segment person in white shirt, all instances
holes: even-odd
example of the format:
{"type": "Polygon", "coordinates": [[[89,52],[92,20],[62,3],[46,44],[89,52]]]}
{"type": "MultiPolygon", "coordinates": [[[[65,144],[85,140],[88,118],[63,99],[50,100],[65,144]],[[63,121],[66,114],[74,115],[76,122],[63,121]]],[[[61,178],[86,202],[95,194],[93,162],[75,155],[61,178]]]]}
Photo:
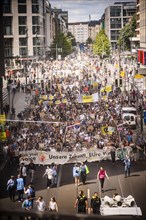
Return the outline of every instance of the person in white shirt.
{"type": "Polygon", "coordinates": [[[43,177],[46,176],[47,176],[47,188],[49,189],[52,185],[53,174],[53,170],[48,166],[47,167],[44,174],[43,173],[43,177]]]}
{"type": "Polygon", "coordinates": [[[42,196],[39,196],[37,200],[36,199],[37,210],[43,212],[41,211],[45,211],[46,210],[46,206],[45,201],[44,201],[42,196]]]}
{"type": "Polygon", "coordinates": [[[58,207],[55,197],[52,197],[49,203],[48,208],[49,210],[54,212],[58,212],[58,207]]]}

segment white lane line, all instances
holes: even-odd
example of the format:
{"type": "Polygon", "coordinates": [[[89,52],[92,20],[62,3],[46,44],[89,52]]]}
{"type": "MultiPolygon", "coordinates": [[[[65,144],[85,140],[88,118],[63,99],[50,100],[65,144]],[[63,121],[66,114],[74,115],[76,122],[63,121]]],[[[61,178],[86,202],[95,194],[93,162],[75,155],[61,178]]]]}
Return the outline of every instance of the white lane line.
{"type": "MultiPolygon", "coordinates": [[[[89,200],[91,197],[90,189],[88,187],[87,192],[87,199],[89,200]]],[[[89,204],[90,204],[88,200],[88,213],[89,215],[90,213],[90,205],[89,204]]]]}
{"type": "Polygon", "coordinates": [[[118,180],[121,192],[122,197],[124,198],[124,195],[121,182],[118,174],[118,180]]]}

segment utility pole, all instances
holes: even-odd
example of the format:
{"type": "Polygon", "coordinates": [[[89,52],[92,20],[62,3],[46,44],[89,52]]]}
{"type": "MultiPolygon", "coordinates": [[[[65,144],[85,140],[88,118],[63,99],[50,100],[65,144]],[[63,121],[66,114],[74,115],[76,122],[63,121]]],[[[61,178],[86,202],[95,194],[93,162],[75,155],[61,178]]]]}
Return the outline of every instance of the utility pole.
{"type": "Polygon", "coordinates": [[[58,60],[58,47],[56,42],[56,60],[58,60]]]}
{"type": "Polygon", "coordinates": [[[3,24],[3,1],[0,1],[0,22],[1,20],[0,25],[0,106],[1,114],[3,114],[3,78],[1,77],[5,76],[4,58],[4,39],[3,24]]]}

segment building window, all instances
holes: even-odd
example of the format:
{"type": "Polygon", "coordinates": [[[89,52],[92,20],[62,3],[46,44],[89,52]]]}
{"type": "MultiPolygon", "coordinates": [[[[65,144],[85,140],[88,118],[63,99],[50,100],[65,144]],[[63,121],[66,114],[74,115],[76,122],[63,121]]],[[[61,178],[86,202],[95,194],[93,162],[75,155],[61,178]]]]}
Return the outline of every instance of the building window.
{"type": "Polygon", "coordinates": [[[26,26],[19,26],[19,35],[26,35],[26,26]]]}
{"type": "Polygon", "coordinates": [[[32,5],[32,13],[39,13],[39,5],[32,5]]]}
{"type": "Polygon", "coordinates": [[[37,16],[32,16],[32,24],[35,25],[39,25],[39,17],[37,16]]]}
{"type": "Polygon", "coordinates": [[[112,30],[111,33],[111,40],[118,40],[119,34],[119,30],[112,30]]]}
{"type": "Polygon", "coordinates": [[[40,26],[33,26],[32,29],[32,33],[35,34],[40,34],[40,26]]]}
{"type": "Polygon", "coordinates": [[[26,6],[27,5],[18,5],[18,13],[27,13],[26,6]]]}
{"type": "Polygon", "coordinates": [[[8,57],[12,57],[12,38],[5,38],[4,41],[4,54],[5,58],[8,57]]]}
{"type": "Polygon", "coordinates": [[[42,53],[41,49],[39,48],[41,47],[33,47],[33,52],[34,56],[40,56],[42,53]]]}
{"type": "Polygon", "coordinates": [[[110,9],[110,17],[116,17],[121,16],[121,7],[119,6],[111,6],[110,9]]]}
{"type": "Polygon", "coordinates": [[[9,0],[3,0],[3,13],[11,13],[11,1],[9,0]]]}
{"type": "Polygon", "coordinates": [[[121,28],[121,18],[111,18],[110,21],[110,27],[113,28],[121,28]]]}
{"type": "Polygon", "coordinates": [[[27,17],[25,16],[20,16],[19,15],[18,20],[19,25],[27,25],[27,17]]]}
{"type": "Polygon", "coordinates": [[[27,56],[27,47],[22,48],[24,47],[20,48],[19,49],[19,55],[22,56],[27,56]]]}
{"type": "Polygon", "coordinates": [[[27,46],[27,38],[26,37],[24,38],[19,38],[19,46],[27,46]]]}
{"type": "Polygon", "coordinates": [[[3,23],[4,21],[4,35],[11,35],[12,33],[12,17],[10,16],[6,16],[8,17],[4,16],[3,23]]]}

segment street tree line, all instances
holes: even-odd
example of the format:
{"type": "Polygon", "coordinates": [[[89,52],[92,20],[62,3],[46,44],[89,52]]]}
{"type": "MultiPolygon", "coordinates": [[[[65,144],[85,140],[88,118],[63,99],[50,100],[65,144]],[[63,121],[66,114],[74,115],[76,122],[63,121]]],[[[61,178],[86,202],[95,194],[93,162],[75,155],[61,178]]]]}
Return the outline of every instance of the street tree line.
{"type": "MultiPolygon", "coordinates": [[[[76,46],[76,40],[74,36],[73,36],[71,32],[69,32],[66,34],[60,32],[58,33],[57,33],[50,48],[51,50],[51,55],[53,58],[57,58],[55,57],[60,54],[62,58],[63,58],[72,53],[73,51],[73,47],[76,46]]],[[[86,45],[92,45],[92,47],[94,55],[97,55],[101,57],[101,58],[108,57],[110,56],[111,52],[111,44],[106,34],[105,33],[104,29],[101,29],[97,35],[95,40],[94,41],[89,37],[86,42],[86,45]]],[[[131,41],[130,39],[135,36],[136,22],[136,13],[127,24],[123,27],[119,33],[119,35],[117,43],[117,49],[124,51],[128,50],[129,52],[131,49],[131,41]]]]}

